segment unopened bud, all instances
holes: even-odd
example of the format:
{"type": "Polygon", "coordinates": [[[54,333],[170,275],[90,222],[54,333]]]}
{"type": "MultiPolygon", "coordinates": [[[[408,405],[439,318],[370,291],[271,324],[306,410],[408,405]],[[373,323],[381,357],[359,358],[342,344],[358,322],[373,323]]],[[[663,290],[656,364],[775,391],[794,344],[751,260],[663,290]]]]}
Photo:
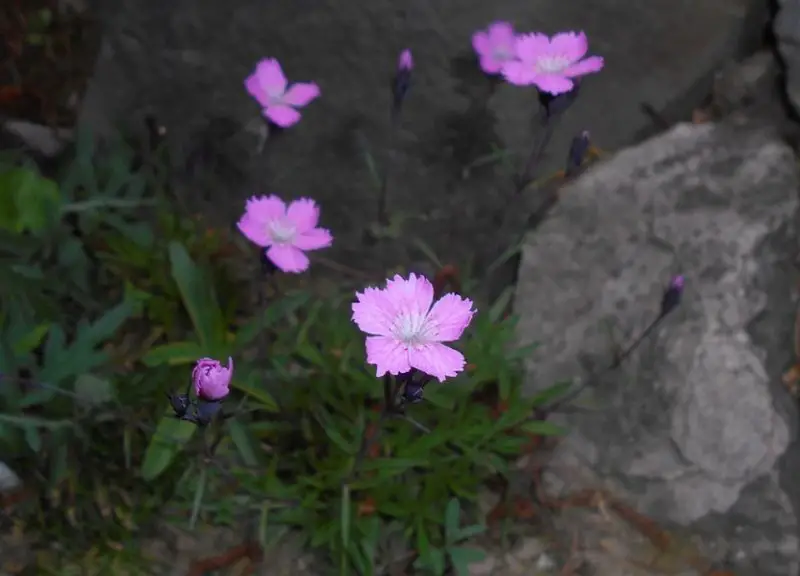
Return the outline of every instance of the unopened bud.
{"type": "Polygon", "coordinates": [[[402,107],[403,102],[410,88],[411,80],[411,74],[413,67],[413,59],[410,49],[405,49],[400,54],[392,86],[393,100],[393,110],[394,114],[398,114],[402,107]]]}
{"type": "Polygon", "coordinates": [[[673,277],[668,287],[665,291],[661,303],[661,308],[660,313],[662,317],[670,313],[680,305],[685,279],[681,274],[677,276],[673,277]]]}
{"type": "Polygon", "coordinates": [[[573,138],[569,150],[565,172],[566,176],[572,176],[581,166],[585,158],[590,145],[590,136],[589,132],[584,130],[578,135],[573,138]]]}

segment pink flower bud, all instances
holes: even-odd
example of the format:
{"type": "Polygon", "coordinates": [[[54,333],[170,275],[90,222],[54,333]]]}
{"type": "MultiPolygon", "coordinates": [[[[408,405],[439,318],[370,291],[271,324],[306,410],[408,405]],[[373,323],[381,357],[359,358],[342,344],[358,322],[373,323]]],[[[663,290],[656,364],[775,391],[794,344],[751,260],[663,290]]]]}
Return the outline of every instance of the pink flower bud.
{"type": "Polygon", "coordinates": [[[410,71],[413,67],[413,60],[411,51],[408,49],[404,49],[400,54],[398,62],[398,69],[403,70],[408,70],[410,71]]]}
{"type": "Polygon", "coordinates": [[[220,400],[228,395],[233,372],[233,361],[229,356],[227,368],[223,366],[217,361],[210,358],[202,358],[197,361],[192,373],[192,378],[196,394],[198,398],[209,401],[220,400]]]}

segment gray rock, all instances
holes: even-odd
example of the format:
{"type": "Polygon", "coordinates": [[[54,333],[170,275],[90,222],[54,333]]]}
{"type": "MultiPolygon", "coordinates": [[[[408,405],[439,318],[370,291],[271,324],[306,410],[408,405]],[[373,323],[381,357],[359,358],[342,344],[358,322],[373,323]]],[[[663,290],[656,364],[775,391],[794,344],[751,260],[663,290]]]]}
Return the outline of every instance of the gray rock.
{"type": "Polygon", "coordinates": [[[21,481],[17,474],[6,464],[0,460],[0,492],[9,491],[13,491],[21,486],[21,481]]]}
{"type": "Polygon", "coordinates": [[[777,41],[778,49],[783,60],[786,73],[786,92],[789,100],[796,111],[800,111],[800,0],[777,0],[778,10],[773,26],[773,30],[777,41]]]}
{"type": "Polygon", "coordinates": [[[779,102],[778,83],[779,72],[777,58],[770,50],[763,50],[749,57],[741,62],[729,63],[715,75],[713,90],[713,106],[716,114],[722,116],[744,109],[764,108],[766,104],[779,104],[775,108],[780,108],[779,102]]]}
{"type": "Polygon", "coordinates": [[[21,147],[36,157],[53,158],[59,155],[73,139],[72,129],[55,129],[39,124],[18,120],[5,120],[0,127],[0,132],[6,133],[0,136],[8,147],[21,147]]]}
{"type": "Polygon", "coordinates": [[[638,107],[643,100],[668,117],[679,117],[709,91],[713,70],[756,38],[767,6],[760,0],[654,0],[639,3],[589,0],[560,1],[392,0],[265,2],[261,0],[122,0],[105,4],[110,13],[105,41],[82,108],[82,123],[103,132],[116,123],[139,122],[146,112],[155,112],[168,129],[176,165],[185,173],[185,157],[200,158],[193,176],[181,185],[214,202],[214,213],[234,219],[246,194],[275,191],[288,196],[311,195],[323,203],[323,221],[338,238],[330,254],[365,265],[374,261],[394,266],[399,256],[382,245],[370,251],[361,246],[362,231],[375,217],[375,184],[365,161],[366,151],[383,163],[389,119],[389,83],[399,50],[410,46],[415,56],[414,80],[394,154],[393,210],[412,216],[401,235],[420,235],[444,260],[473,257],[480,262],[503,251],[525,225],[502,162],[490,162],[465,172],[465,168],[491,153],[493,145],[524,153],[529,146],[529,120],[535,100],[534,91],[503,86],[485,107],[486,82],[472,61],[471,34],[496,19],[508,19],[521,30],[586,29],[592,52],[606,57],[607,69],[586,81],[583,94],[556,135],[541,173],[562,168],[571,136],[590,128],[598,147],[615,148],[652,129],[651,121],[638,107]],[[318,81],[323,96],[306,108],[302,122],[269,142],[263,155],[245,127],[261,117],[257,106],[245,92],[242,81],[260,58],[278,57],[291,81],[318,81]]]}
{"type": "Polygon", "coordinates": [[[554,453],[548,480],[552,489],[569,492],[578,488],[606,488],[653,519],[685,527],[698,537],[713,559],[730,561],[739,576],[797,575],[800,550],[797,513],[800,496],[796,403],[781,385],[781,373],[791,359],[793,320],[793,264],[797,256],[798,180],[796,157],[772,130],[735,114],[721,124],[680,125],[595,167],[562,190],[561,202],[541,228],[529,234],[523,254],[516,297],[520,340],[541,343],[527,364],[531,390],[570,379],[592,382],[578,402],[595,410],[559,417],[571,432],[554,453]],[[618,347],[633,341],[656,316],[662,291],[672,274],[681,273],[687,278],[683,302],[618,369],[593,377],[611,362],[618,347]]]}

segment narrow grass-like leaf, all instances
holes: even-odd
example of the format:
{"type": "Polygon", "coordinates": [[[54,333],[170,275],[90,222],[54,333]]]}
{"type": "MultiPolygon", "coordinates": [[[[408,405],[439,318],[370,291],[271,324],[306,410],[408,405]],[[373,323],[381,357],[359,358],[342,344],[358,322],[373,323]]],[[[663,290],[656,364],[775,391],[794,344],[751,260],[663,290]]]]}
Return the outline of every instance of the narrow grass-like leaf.
{"type": "Polygon", "coordinates": [[[199,515],[206,486],[207,476],[207,471],[205,467],[202,467],[200,473],[194,497],[192,511],[189,523],[189,529],[192,530],[195,528],[199,515]]]}

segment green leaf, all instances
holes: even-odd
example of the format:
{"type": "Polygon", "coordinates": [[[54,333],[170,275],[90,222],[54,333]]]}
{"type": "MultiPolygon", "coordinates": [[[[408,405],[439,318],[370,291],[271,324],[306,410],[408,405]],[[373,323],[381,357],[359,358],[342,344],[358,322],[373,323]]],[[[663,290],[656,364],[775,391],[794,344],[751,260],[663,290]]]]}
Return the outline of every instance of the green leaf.
{"type": "Polygon", "coordinates": [[[162,417],[146,449],[141,468],[142,477],[147,481],[152,481],[162,474],[169,466],[175,457],[192,437],[197,429],[196,424],[176,419],[169,409],[166,416],[162,417]]]}
{"type": "Polygon", "coordinates": [[[96,348],[100,346],[117,333],[124,323],[138,312],[138,307],[136,303],[128,299],[124,299],[121,303],[106,311],[101,317],[90,324],[83,324],[78,327],[76,338],[69,348],[69,356],[73,357],[77,354],[88,355],[96,348]]]}
{"type": "Polygon", "coordinates": [[[58,485],[62,480],[66,478],[69,472],[68,453],[68,446],[66,442],[62,441],[57,441],[50,458],[50,475],[49,477],[50,485],[54,487],[58,485]]]}
{"type": "Polygon", "coordinates": [[[431,466],[430,458],[401,458],[393,457],[391,458],[384,458],[370,459],[362,463],[360,469],[362,471],[377,471],[382,474],[395,475],[402,473],[412,468],[426,468],[431,466]]]}
{"type": "Polygon", "coordinates": [[[352,455],[356,453],[357,449],[352,441],[348,441],[338,429],[332,418],[321,408],[312,408],[311,413],[323,429],[325,433],[335,446],[346,454],[352,455]]]}
{"type": "Polygon", "coordinates": [[[438,269],[444,268],[443,264],[431,247],[419,238],[415,236],[411,238],[412,244],[438,269]]]}
{"type": "Polygon", "coordinates": [[[428,537],[427,530],[421,520],[418,520],[416,529],[418,558],[414,563],[414,567],[418,569],[422,569],[436,576],[440,576],[444,574],[445,570],[445,555],[443,551],[432,546],[428,537]]]}
{"type": "Polygon", "coordinates": [[[425,402],[448,411],[453,410],[456,400],[453,394],[446,390],[447,387],[441,386],[427,386],[425,390],[425,402]]]}
{"type": "Polygon", "coordinates": [[[515,292],[515,286],[508,286],[492,305],[488,313],[490,320],[494,323],[501,321],[505,313],[510,307],[511,301],[515,292]]]}
{"type": "Polygon", "coordinates": [[[259,465],[260,461],[256,454],[250,434],[246,427],[240,422],[236,418],[228,419],[228,427],[231,439],[236,448],[246,465],[250,467],[255,467],[259,465]]]}
{"type": "Polygon", "coordinates": [[[191,319],[201,345],[206,348],[212,348],[221,344],[224,340],[223,321],[221,312],[212,286],[203,272],[193,261],[182,244],[172,241],[169,246],[169,253],[171,268],[171,274],[180,292],[183,304],[191,319]]]}
{"type": "Polygon", "coordinates": [[[16,356],[22,356],[31,352],[40,345],[50,329],[50,323],[45,323],[37,326],[32,329],[26,334],[16,340],[13,347],[13,351],[16,356]]]}
{"type": "Polygon", "coordinates": [[[0,423],[5,423],[17,426],[22,428],[26,428],[30,426],[38,427],[52,430],[53,429],[73,427],[72,422],[65,420],[52,420],[31,416],[17,416],[9,414],[0,414],[0,423]]]}
{"type": "Polygon", "coordinates": [[[40,175],[33,169],[22,167],[15,167],[0,173],[0,228],[19,233],[24,231],[39,232],[55,219],[61,203],[61,193],[55,182],[40,175]]]}
{"type": "Polygon", "coordinates": [[[532,406],[537,407],[549,404],[551,402],[561,397],[569,391],[572,387],[572,382],[560,382],[544,390],[532,398],[531,401],[532,406]]]}
{"type": "Polygon", "coordinates": [[[455,547],[447,549],[452,564],[455,571],[458,576],[469,576],[470,573],[469,568],[470,564],[483,561],[486,556],[485,552],[479,549],[462,547],[455,547]]]}
{"type": "Polygon", "coordinates": [[[351,497],[349,484],[343,484],[341,491],[341,500],[340,523],[341,536],[343,549],[347,550],[349,546],[351,513],[351,497]]]}
{"type": "Polygon", "coordinates": [[[279,321],[294,313],[296,310],[304,306],[311,299],[311,294],[306,292],[297,292],[279,299],[272,303],[242,326],[238,329],[235,339],[234,347],[238,350],[245,347],[258,337],[261,332],[271,328],[279,321]]]}
{"type": "Polygon", "coordinates": [[[521,430],[532,434],[544,436],[559,436],[565,434],[566,430],[546,420],[530,420],[520,425],[521,430]]]}
{"type": "Polygon", "coordinates": [[[446,539],[449,543],[453,541],[458,531],[460,524],[460,504],[457,498],[451,498],[446,506],[444,524],[446,539]]]}
{"type": "Polygon", "coordinates": [[[110,381],[106,379],[99,378],[91,374],[82,374],[75,380],[75,394],[85,403],[91,405],[98,405],[112,401],[115,397],[114,390],[110,381]]]}
{"type": "Polygon", "coordinates": [[[455,538],[454,541],[462,541],[481,534],[486,531],[486,526],[478,524],[475,525],[467,526],[459,529],[455,538]]]}
{"type": "Polygon", "coordinates": [[[42,445],[41,435],[39,433],[37,427],[33,425],[29,425],[24,427],[24,434],[26,442],[30,448],[33,452],[38,454],[41,449],[42,445]]]}
{"type": "MultiPolygon", "coordinates": [[[[231,383],[232,387],[242,392],[259,403],[261,407],[270,412],[278,412],[279,408],[277,403],[273,397],[262,387],[257,384],[239,379],[235,377],[231,383]]],[[[252,381],[252,378],[247,379],[252,381]]]]}
{"type": "Polygon", "coordinates": [[[205,467],[202,467],[200,471],[200,476],[197,483],[194,500],[193,501],[192,511],[189,523],[189,529],[193,530],[196,525],[202,503],[203,496],[206,488],[207,471],[205,467]]]}
{"type": "Polygon", "coordinates": [[[200,358],[204,356],[204,352],[198,343],[189,341],[164,344],[153,348],[144,356],[143,361],[147,366],[152,367],[163,365],[184,365],[194,363],[200,358]]]}
{"type": "Polygon", "coordinates": [[[506,250],[493,262],[488,266],[483,276],[485,278],[490,278],[496,271],[498,269],[513,257],[520,253],[524,244],[524,237],[515,244],[511,246],[506,250]]]}

